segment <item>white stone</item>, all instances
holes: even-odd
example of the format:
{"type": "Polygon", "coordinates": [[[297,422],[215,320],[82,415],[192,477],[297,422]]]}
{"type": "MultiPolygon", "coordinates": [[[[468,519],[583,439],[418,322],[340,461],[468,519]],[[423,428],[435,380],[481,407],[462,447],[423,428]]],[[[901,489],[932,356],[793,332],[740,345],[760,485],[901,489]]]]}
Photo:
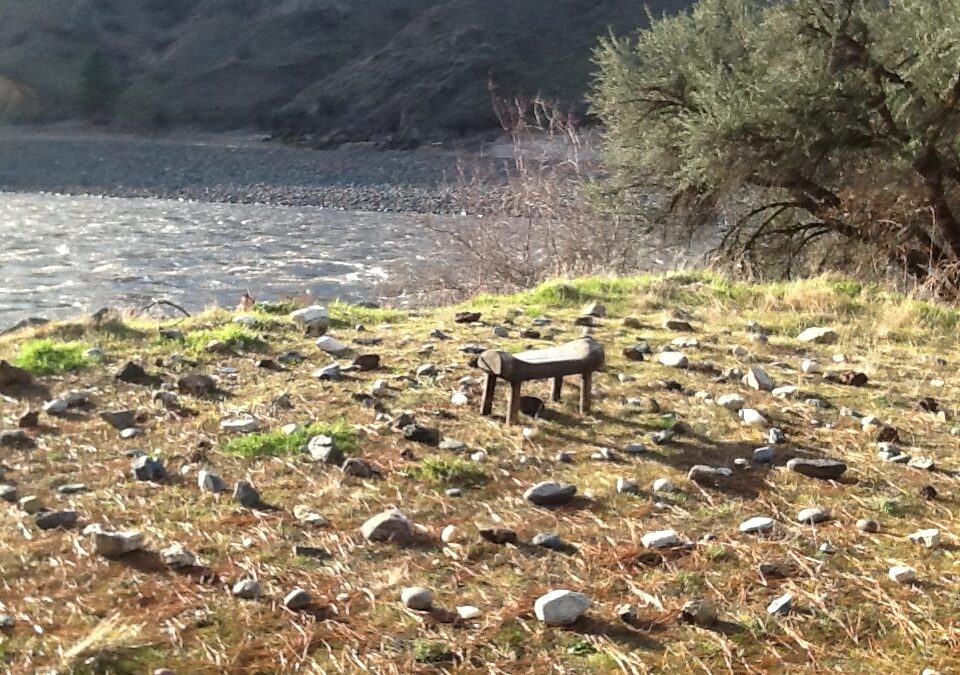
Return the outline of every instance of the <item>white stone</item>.
{"type": "Polygon", "coordinates": [[[892,566],[888,573],[888,577],[892,580],[902,584],[908,584],[916,581],[916,573],[914,569],[906,566],[892,566]]]}
{"type": "Polygon", "coordinates": [[[717,404],[733,412],[737,412],[742,409],[745,404],[744,398],[738,394],[724,394],[716,399],[717,404]]]}
{"type": "Polygon", "coordinates": [[[812,374],[816,373],[820,371],[820,367],[818,363],[814,360],[808,359],[804,359],[801,363],[800,367],[802,372],[806,374],[812,374]]]}
{"type": "Polygon", "coordinates": [[[237,597],[243,599],[257,599],[261,593],[261,585],[256,579],[245,579],[237,582],[232,588],[232,594],[237,597]]]}
{"type": "Polygon", "coordinates": [[[591,601],[586,595],[568,590],[554,590],[539,598],[534,605],[535,614],[539,620],[550,626],[565,626],[575,623],[591,605],[591,601]]]}
{"type": "Polygon", "coordinates": [[[469,620],[478,618],[483,614],[479,608],[472,606],[466,605],[464,606],[457,606],[456,611],[459,617],[464,620],[469,620]]]}
{"type": "Polygon", "coordinates": [[[326,325],[329,321],[327,309],[321,306],[313,305],[308,307],[296,310],[290,314],[290,318],[296,323],[301,325],[308,326],[319,324],[326,325]]]}
{"type": "Polygon", "coordinates": [[[389,393],[389,385],[386,380],[378,379],[373,382],[371,393],[372,397],[383,398],[389,393]]]}
{"type": "Polygon", "coordinates": [[[809,507],[798,512],[796,518],[798,522],[806,524],[816,524],[830,520],[830,514],[826,511],[818,507],[809,507]]]}
{"type": "Polygon", "coordinates": [[[433,605],[433,593],[428,589],[417,587],[404,588],[401,594],[402,601],[406,607],[420,611],[429,611],[433,605]]]}
{"type": "Polygon", "coordinates": [[[758,516],[749,519],[740,524],[739,530],[744,533],[756,533],[770,531],[776,522],[771,518],[762,516],[758,516]]]}
{"type": "Polygon", "coordinates": [[[685,368],[689,365],[689,361],[685,355],[679,352],[669,351],[663,351],[658,356],[658,360],[660,364],[668,367],[685,368]]]}
{"type": "Polygon", "coordinates": [[[742,421],[747,424],[753,426],[766,426],[768,423],[765,417],[755,409],[745,408],[739,411],[739,415],[742,421]]]}
{"type": "Polygon", "coordinates": [[[469,399],[464,393],[460,392],[455,392],[451,397],[451,404],[458,406],[464,406],[469,404],[469,399]]]}
{"type": "Polygon", "coordinates": [[[659,478],[654,481],[653,486],[653,492],[662,492],[669,493],[674,492],[676,488],[671,481],[665,478],[659,478]]]}
{"type": "Polygon", "coordinates": [[[461,540],[460,531],[455,525],[448,525],[441,531],[441,540],[445,543],[454,543],[461,540]]]}
{"type": "Polygon", "coordinates": [[[774,388],[771,393],[776,397],[784,399],[793,399],[798,395],[799,391],[798,387],[791,385],[774,388]]]}
{"type": "Polygon", "coordinates": [[[174,568],[179,568],[192,567],[197,565],[197,559],[195,555],[189,551],[181,543],[174,543],[169,547],[160,551],[160,556],[165,565],[174,568]]]}
{"type": "Polygon", "coordinates": [[[793,595],[789,592],[773,600],[767,607],[767,612],[772,615],[783,615],[788,614],[792,606],[793,599],[793,595]]]}
{"type": "Polygon", "coordinates": [[[315,344],[320,350],[332,355],[340,354],[348,350],[350,348],[332,336],[324,335],[317,339],[315,344]]]}
{"type": "Polygon", "coordinates": [[[403,541],[411,537],[413,533],[413,526],[410,520],[400,511],[396,509],[392,509],[380,513],[367,520],[361,527],[361,533],[368,541],[385,541],[390,540],[403,541]]]}
{"type": "Polygon", "coordinates": [[[645,548],[650,548],[655,549],[675,546],[681,542],[675,530],[661,530],[647,533],[642,536],[641,542],[645,548]]]}
{"type": "Polygon", "coordinates": [[[797,337],[798,341],[819,344],[835,344],[839,339],[839,334],[835,331],[829,328],[821,327],[809,327],[800,333],[797,337]]]}
{"type": "Polygon", "coordinates": [[[940,544],[940,534],[938,529],[924,529],[913,533],[908,536],[911,542],[923,544],[926,548],[937,548],[940,544]]]}
{"type": "Polygon", "coordinates": [[[43,411],[50,415],[59,415],[65,413],[69,408],[69,403],[63,399],[54,399],[49,401],[43,405],[43,411]]]}

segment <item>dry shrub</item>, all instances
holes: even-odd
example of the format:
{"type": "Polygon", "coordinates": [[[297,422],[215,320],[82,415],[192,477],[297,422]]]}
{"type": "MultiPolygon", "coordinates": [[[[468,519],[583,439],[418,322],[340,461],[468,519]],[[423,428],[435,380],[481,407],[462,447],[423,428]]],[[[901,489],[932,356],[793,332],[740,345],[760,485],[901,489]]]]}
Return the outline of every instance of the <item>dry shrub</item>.
{"type": "Polygon", "coordinates": [[[433,280],[458,296],[483,291],[505,291],[527,288],[550,278],[601,273],[620,274],[635,270],[640,258],[642,234],[647,230],[637,215],[624,216],[596,207],[593,178],[600,161],[594,137],[581,131],[575,118],[542,99],[505,101],[494,96],[494,108],[509,139],[506,176],[501,185],[492,185],[489,173],[461,163],[454,190],[465,214],[458,219],[425,218],[422,226],[442,240],[440,246],[450,253],[433,280]]]}

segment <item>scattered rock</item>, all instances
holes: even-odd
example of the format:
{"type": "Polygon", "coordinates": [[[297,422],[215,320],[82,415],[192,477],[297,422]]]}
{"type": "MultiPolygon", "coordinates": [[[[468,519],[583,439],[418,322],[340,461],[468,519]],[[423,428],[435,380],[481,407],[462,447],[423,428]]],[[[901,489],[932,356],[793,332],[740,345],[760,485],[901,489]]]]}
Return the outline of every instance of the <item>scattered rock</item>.
{"type": "Polygon", "coordinates": [[[161,460],[151,456],[143,455],[135,458],[131,464],[131,473],[133,478],[138,481],[157,482],[163,480],[166,475],[166,471],[161,460]]]}
{"type": "Polygon", "coordinates": [[[340,449],[335,446],[334,439],[328,436],[322,435],[311,437],[308,442],[307,449],[312,459],[318,462],[341,466],[345,459],[345,455],[340,449]]]}
{"type": "Polygon", "coordinates": [[[703,485],[714,485],[717,479],[732,476],[732,470],[722,467],[712,467],[704,465],[695,465],[688,471],[687,478],[691,481],[703,485]]]}
{"type": "Polygon", "coordinates": [[[876,520],[868,519],[859,519],[856,523],[857,529],[865,533],[877,533],[880,529],[880,524],[876,520]]]}
{"type": "Polygon", "coordinates": [[[766,532],[772,530],[775,522],[772,518],[762,516],[758,516],[749,519],[740,524],[739,529],[741,533],[757,533],[766,532]]]}
{"type": "Polygon", "coordinates": [[[466,311],[456,312],[454,320],[456,324],[468,324],[480,321],[482,314],[479,312],[466,311]]]}
{"type": "Polygon", "coordinates": [[[802,458],[793,458],[787,464],[787,468],[791,471],[808,477],[826,480],[837,480],[846,472],[847,468],[846,464],[837,460],[816,458],[812,459],[802,458]]]}
{"type": "Polygon", "coordinates": [[[360,458],[353,457],[345,460],[341,467],[342,474],[365,479],[381,476],[381,471],[368,462],[360,458]]]}
{"type": "Polygon", "coordinates": [[[829,512],[819,507],[809,507],[811,508],[806,508],[797,513],[796,518],[798,522],[806,524],[816,524],[828,521],[831,517],[829,512]]]}
{"type": "Polygon", "coordinates": [[[116,372],[115,377],[118,381],[142,386],[155,387],[159,387],[162,383],[161,378],[149,374],[139,365],[132,362],[128,362],[116,372]]]}
{"type": "Polygon", "coordinates": [[[435,377],[438,373],[438,369],[436,365],[432,364],[423,364],[416,369],[415,373],[417,378],[424,378],[435,377]]]}
{"type": "Polygon", "coordinates": [[[80,483],[74,483],[72,484],[64,484],[57,488],[58,492],[63,495],[73,495],[82,493],[88,491],[88,487],[84,484],[80,483]]]}
{"type": "Polygon", "coordinates": [[[18,493],[16,487],[9,485],[0,485],[0,499],[9,503],[15,503],[18,498],[18,493]]]}
{"type": "Polygon", "coordinates": [[[431,446],[437,446],[440,442],[440,434],[438,430],[422,426],[414,423],[415,424],[409,424],[403,427],[403,435],[407,440],[431,446]]]}
{"type": "Polygon", "coordinates": [[[539,533],[532,538],[531,543],[532,545],[553,550],[564,550],[569,547],[557,533],[539,533]]]}
{"type": "Polygon", "coordinates": [[[940,543],[940,534],[938,529],[925,529],[914,532],[908,536],[909,540],[915,543],[919,543],[927,548],[934,549],[939,547],[940,543]]]}
{"type": "Polygon", "coordinates": [[[760,413],[756,410],[749,408],[744,408],[739,411],[739,416],[744,423],[753,426],[766,426],[768,423],[767,419],[760,413]]]}
{"type": "Polygon", "coordinates": [[[313,372],[313,377],[323,381],[336,381],[340,379],[342,371],[339,364],[333,363],[318,369],[313,372]]]}
{"type": "Polygon", "coordinates": [[[716,609],[707,600],[701,599],[687,601],[682,607],[679,616],[681,623],[690,623],[705,627],[709,627],[715,624],[718,619],[718,614],[716,609]]]}
{"type": "Polygon", "coordinates": [[[557,506],[565,504],[571,501],[577,492],[577,488],[573,485],[549,481],[544,481],[528,489],[524,494],[524,499],[538,506],[557,506]]]}
{"type": "Polygon", "coordinates": [[[767,607],[767,612],[772,615],[786,615],[792,610],[793,596],[791,593],[787,593],[773,600],[767,607]]]}
{"type": "Polygon", "coordinates": [[[535,603],[534,608],[536,617],[541,621],[550,626],[564,626],[573,624],[582,616],[591,605],[591,601],[586,595],[566,590],[554,590],[538,599],[535,603]]]}
{"type": "Polygon", "coordinates": [[[257,599],[261,593],[261,585],[256,579],[244,579],[236,583],[232,588],[232,594],[236,597],[243,599],[252,600],[257,599]]]}
{"type": "Polygon", "coordinates": [[[290,314],[291,320],[296,324],[304,328],[307,335],[312,336],[322,336],[329,327],[329,316],[326,308],[316,305],[312,305],[295,311],[290,314]]]}
{"type": "Polygon", "coordinates": [[[144,536],[139,532],[134,531],[114,532],[100,530],[93,533],[94,553],[107,558],[116,558],[141,549],[144,544],[144,536]]]}
{"type": "Polygon", "coordinates": [[[772,391],[774,387],[773,381],[762,368],[754,367],[747,371],[742,380],[745,385],[755,390],[772,391]]]}
{"type": "Polygon", "coordinates": [[[0,360],[0,390],[4,390],[30,386],[33,382],[33,376],[26,370],[13,365],[6,360],[0,360]]]}
{"type": "Polygon", "coordinates": [[[465,606],[458,606],[456,609],[457,614],[461,620],[470,620],[478,618],[482,615],[482,611],[476,607],[467,605],[465,606]]]}
{"type": "Polygon", "coordinates": [[[838,333],[831,329],[823,327],[810,327],[801,332],[797,337],[798,341],[819,344],[831,345],[837,343],[840,337],[838,333]]]}
{"type": "Polygon", "coordinates": [[[214,396],[218,390],[217,382],[211,377],[203,374],[195,374],[186,375],[178,379],[177,384],[178,391],[185,394],[197,397],[214,396]]]}
{"type": "Polygon", "coordinates": [[[646,533],[641,537],[641,542],[645,548],[656,549],[672,547],[680,544],[680,540],[677,534],[674,530],[664,530],[646,533]]]}
{"type": "Polygon", "coordinates": [[[868,376],[861,372],[848,371],[841,374],[840,378],[840,382],[845,385],[857,387],[865,387],[868,383],[868,376]]]}
{"type": "Polygon", "coordinates": [[[682,368],[687,368],[689,365],[689,360],[685,355],[679,352],[671,351],[663,351],[658,356],[658,360],[660,364],[667,367],[682,368]]]}
{"type": "Polygon", "coordinates": [[[433,593],[428,589],[417,587],[409,587],[403,589],[401,593],[401,600],[406,607],[417,611],[430,611],[433,606],[433,593]]]}
{"type": "Polygon", "coordinates": [[[745,406],[745,401],[743,397],[738,394],[725,394],[716,399],[717,404],[733,412],[738,412],[745,406]]]}
{"type": "Polygon", "coordinates": [[[893,581],[903,584],[910,584],[915,582],[917,578],[916,571],[910,567],[904,566],[894,566],[889,569],[888,576],[893,581]]]}
{"type": "Polygon", "coordinates": [[[619,494],[627,494],[636,495],[640,493],[639,486],[636,481],[621,477],[616,480],[616,492],[619,494]]]}
{"type": "Polygon", "coordinates": [[[506,545],[508,544],[515,545],[519,542],[519,538],[515,530],[507,528],[482,528],[478,531],[482,539],[497,545],[506,545]]]}
{"type": "Polygon", "coordinates": [[[15,449],[31,449],[35,447],[36,443],[33,438],[28,435],[21,429],[15,430],[6,430],[0,431],[0,447],[15,449]]]}
{"type": "Polygon", "coordinates": [[[812,374],[820,372],[820,366],[816,361],[809,359],[804,359],[801,363],[800,370],[805,374],[812,374]]]}
{"type": "Polygon", "coordinates": [[[201,470],[198,474],[198,487],[202,490],[217,494],[226,491],[226,484],[219,476],[206,470],[201,470]]]}
{"type": "Polygon", "coordinates": [[[520,403],[520,412],[525,415],[536,418],[542,415],[546,409],[543,400],[537,397],[531,396],[521,396],[520,403]]]}
{"type": "Polygon", "coordinates": [[[396,509],[391,509],[378,514],[367,520],[361,527],[361,534],[369,541],[393,541],[401,543],[413,537],[413,526],[410,520],[400,511],[396,509]]]}
{"type": "Polygon", "coordinates": [[[253,509],[261,507],[263,503],[258,492],[252,484],[246,480],[241,480],[236,483],[232,496],[234,500],[242,506],[253,509]]]}
{"type": "Polygon", "coordinates": [[[320,350],[328,354],[335,355],[341,354],[349,350],[349,347],[330,335],[325,335],[318,338],[315,344],[320,350]]]}
{"type": "Polygon", "coordinates": [[[284,607],[292,611],[295,611],[303,609],[310,605],[312,601],[310,594],[304,589],[297,588],[288,593],[283,600],[284,607]]]}
{"type": "Polygon", "coordinates": [[[679,332],[693,332],[693,326],[687,321],[675,318],[671,318],[664,321],[663,325],[664,329],[679,332]]]}
{"type": "Polygon", "coordinates": [[[764,446],[754,450],[753,455],[753,461],[759,464],[768,464],[772,462],[774,458],[775,452],[773,448],[769,446],[764,446]]]}
{"type": "Polygon", "coordinates": [[[160,557],[164,564],[174,569],[180,569],[193,567],[197,566],[198,562],[197,557],[180,543],[173,543],[171,546],[160,551],[160,557]]]}
{"type": "Polygon", "coordinates": [[[365,372],[376,370],[380,368],[381,364],[381,357],[377,354],[363,354],[356,357],[351,366],[358,371],[365,372]]]}
{"type": "Polygon", "coordinates": [[[35,522],[38,528],[42,530],[58,529],[59,528],[67,529],[72,527],[79,521],[79,514],[75,511],[68,511],[42,511],[36,514],[35,518],[35,522]]]}
{"type": "Polygon", "coordinates": [[[665,478],[657,478],[652,485],[653,492],[670,493],[675,492],[676,488],[672,482],[665,478]]]}

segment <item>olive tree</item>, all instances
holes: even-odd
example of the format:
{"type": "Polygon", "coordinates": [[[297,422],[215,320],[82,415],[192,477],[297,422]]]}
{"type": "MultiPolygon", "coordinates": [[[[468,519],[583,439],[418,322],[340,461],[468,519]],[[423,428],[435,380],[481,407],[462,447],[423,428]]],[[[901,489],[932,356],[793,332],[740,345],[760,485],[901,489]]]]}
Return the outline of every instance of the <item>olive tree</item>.
{"type": "Polygon", "coordinates": [[[958,282],[960,249],[960,0],[701,0],[687,13],[652,20],[649,28],[628,39],[604,38],[596,54],[598,69],[592,100],[593,111],[604,123],[608,191],[623,205],[658,187],[670,194],[671,211],[696,230],[721,222],[723,236],[717,250],[729,256],[759,250],[790,268],[812,244],[870,249],[916,278],[927,280],[934,275],[958,282]],[[735,218],[720,217],[738,204],[735,218]]]}

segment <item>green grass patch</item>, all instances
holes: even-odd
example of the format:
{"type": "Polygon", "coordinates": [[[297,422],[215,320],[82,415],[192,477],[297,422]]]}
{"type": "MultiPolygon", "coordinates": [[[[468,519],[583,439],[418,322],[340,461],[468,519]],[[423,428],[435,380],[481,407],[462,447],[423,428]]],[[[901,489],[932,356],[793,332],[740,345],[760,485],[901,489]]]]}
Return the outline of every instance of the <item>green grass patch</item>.
{"type": "Polygon", "coordinates": [[[36,339],[24,343],[20,348],[12,363],[38,376],[62,373],[78,370],[89,366],[92,361],[84,354],[89,347],[81,342],[61,342],[49,339],[36,339]]]}
{"type": "Polygon", "coordinates": [[[487,481],[488,477],[484,470],[475,463],[457,458],[451,458],[436,456],[426,456],[411,473],[415,477],[439,483],[465,485],[478,485],[487,481]]]}
{"type": "Polygon", "coordinates": [[[291,434],[287,434],[281,429],[253,433],[226,440],[222,445],[223,452],[233,455],[248,458],[288,456],[297,453],[315,436],[324,435],[333,438],[335,446],[348,455],[357,450],[357,435],[355,430],[343,419],[330,422],[316,423],[305,427],[299,428],[291,434]]]}
{"type": "Polygon", "coordinates": [[[204,353],[207,345],[215,340],[224,343],[227,349],[233,350],[237,349],[255,351],[263,348],[265,344],[261,337],[250,329],[241,325],[232,323],[220,327],[193,331],[185,334],[184,340],[186,353],[196,356],[204,353]]]}
{"type": "Polygon", "coordinates": [[[435,663],[450,662],[454,660],[454,655],[447,644],[436,640],[416,639],[413,644],[413,658],[419,663],[435,663]]]}
{"type": "Polygon", "coordinates": [[[294,300],[281,300],[275,301],[256,302],[253,307],[253,312],[257,312],[270,315],[279,316],[285,316],[301,308],[301,304],[294,300]]]}
{"type": "Polygon", "coordinates": [[[386,323],[393,324],[403,322],[407,317],[406,313],[400,310],[385,308],[378,308],[352,304],[336,301],[327,306],[328,313],[331,326],[335,328],[352,328],[359,324],[370,326],[386,323]]]}

